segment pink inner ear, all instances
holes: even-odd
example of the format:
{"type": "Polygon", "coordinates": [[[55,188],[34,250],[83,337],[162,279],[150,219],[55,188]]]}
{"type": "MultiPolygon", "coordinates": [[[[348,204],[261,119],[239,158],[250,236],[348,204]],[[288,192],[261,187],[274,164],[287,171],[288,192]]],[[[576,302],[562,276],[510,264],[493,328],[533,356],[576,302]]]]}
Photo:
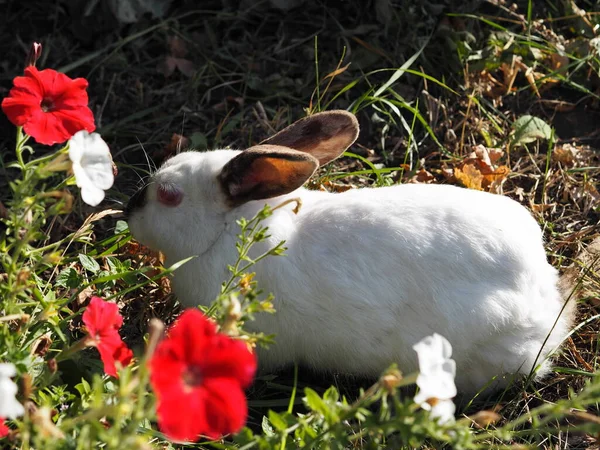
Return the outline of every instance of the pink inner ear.
{"type": "Polygon", "coordinates": [[[177,186],[170,184],[159,184],[157,190],[157,198],[159,202],[167,206],[173,207],[179,205],[183,198],[183,193],[177,186]]]}

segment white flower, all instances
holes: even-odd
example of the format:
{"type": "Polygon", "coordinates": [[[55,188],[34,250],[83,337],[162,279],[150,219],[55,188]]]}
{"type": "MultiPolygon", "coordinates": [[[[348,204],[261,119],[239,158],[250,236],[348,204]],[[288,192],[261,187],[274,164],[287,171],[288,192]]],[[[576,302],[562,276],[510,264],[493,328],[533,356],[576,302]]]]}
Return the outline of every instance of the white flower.
{"type": "Polygon", "coordinates": [[[24,414],[24,410],[23,405],[16,400],[15,396],[18,390],[17,385],[10,378],[16,375],[16,369],[14,365],[9,363],[0,363],[0,417],[9,418],[15,418],[24,414]]]}
{"type": "Polygon", "coordinates": [[[436,333],[423,339],[412,347],[417,353],[420,371],[416,381],[419,391],[413,400],[423,408],[430,411],[433,418],[438,418],[441,423],[446,423],[454,419],[455,406],[451,399],[458,393],[455,385],[456,363],[451,359],[452,349],[451,344],[441,335],[436,333]]]}
{"type": "Polygon", "coordinates": [[[441,400],[435,399],[430,399],[430,403],[426,401],[419,405],[424,409],[430,411],[430,417],[434,419],[438,419],[439,424],[443,424],[450,423],[454,421],[454,416],[456,408],[454,402],[450,399],[441,400]]]}
{"type": "Polygon", "coordinates": [[[92,206],[98,205],[104,198],[104,191],[113,186],[114,179],[111,154],[108,146],[98,133],[89,133],[85,130],[81,130],[72,137],[69,142],[69,157],[72,162],[72,169],[74,173],[77,186],[81,188],[81,195],[84,202],[92,206]]]}

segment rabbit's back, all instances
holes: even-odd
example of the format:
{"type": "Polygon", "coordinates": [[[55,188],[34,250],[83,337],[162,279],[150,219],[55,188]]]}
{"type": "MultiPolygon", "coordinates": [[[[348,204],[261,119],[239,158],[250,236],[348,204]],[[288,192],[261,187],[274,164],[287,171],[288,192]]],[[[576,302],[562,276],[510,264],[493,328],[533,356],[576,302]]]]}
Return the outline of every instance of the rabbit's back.
{"type": "MultiPolygon", "coordinates": [[[[269,222],[273,240],[286,239],[287,257],[267,259],[256,268],[260,286],[275,293],[277,314],[256,325],[264,331],[276,333],[279,344],[265,353],[263,363],[267,366],[289,358],[302,360],[316,367],[375,375],[396,360],[404,371],[417,368],[412,344],[435,331],[446,336],[453,345],[459,373],[457,380],[464,389],[484,383],[497,373],[529,372],[562,306],[562,300],[557,288],[557,272],[547,262],[539,226],[526,209],[508,198],[450,186],[426,185],[404,185],[385,188],[352,190],[339,195],[299,190],[289,195],[302,197],[303,206],[298,215],[283,210],[269,222]]],[[[548,351],[557,345],[566,332],[567,321],[562,321],[545,346],[548,351]]]]}

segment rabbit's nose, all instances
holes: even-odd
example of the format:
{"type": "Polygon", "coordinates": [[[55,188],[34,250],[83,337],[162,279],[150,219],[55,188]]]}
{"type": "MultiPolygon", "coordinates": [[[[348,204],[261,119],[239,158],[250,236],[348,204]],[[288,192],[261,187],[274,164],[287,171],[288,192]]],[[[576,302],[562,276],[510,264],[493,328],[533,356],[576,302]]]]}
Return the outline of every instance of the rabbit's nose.
{"type": "Polygon", "coordinates": [[[141,208],[145,205],[146,201],[146,193],[148,185],[145,185],[137,191],[130,199],[125,209],[125,216],[126,218],[130,217],[133,212],[137,209],[141,208]]]}

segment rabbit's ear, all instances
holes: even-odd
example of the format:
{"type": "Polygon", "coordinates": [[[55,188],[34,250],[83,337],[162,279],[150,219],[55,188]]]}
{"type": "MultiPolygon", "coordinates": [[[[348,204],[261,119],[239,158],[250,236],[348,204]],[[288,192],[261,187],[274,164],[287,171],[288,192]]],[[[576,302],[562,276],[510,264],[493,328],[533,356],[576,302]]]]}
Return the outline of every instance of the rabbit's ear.
{"type": "Polygon", "coordinates": [[[318,160],[311,155],[288,148],[272,145],[257,145],[242,152],[228,162],[223,168],[218,178],[231,205],[236,206],[251,200],[257,200],[275,197],[286,194],[302,186],[310,177],[318,166],[318,160]]]}
{"type": "Polygon", "coordinates": [[[342,154],[358,137],[359,129],[358,121],[354,115],[346,111],[339,110],[318,113],[300,120],[294,123],[260,144],[280,145],[313,155],[323,165],[333,160],[342,154]]]}

